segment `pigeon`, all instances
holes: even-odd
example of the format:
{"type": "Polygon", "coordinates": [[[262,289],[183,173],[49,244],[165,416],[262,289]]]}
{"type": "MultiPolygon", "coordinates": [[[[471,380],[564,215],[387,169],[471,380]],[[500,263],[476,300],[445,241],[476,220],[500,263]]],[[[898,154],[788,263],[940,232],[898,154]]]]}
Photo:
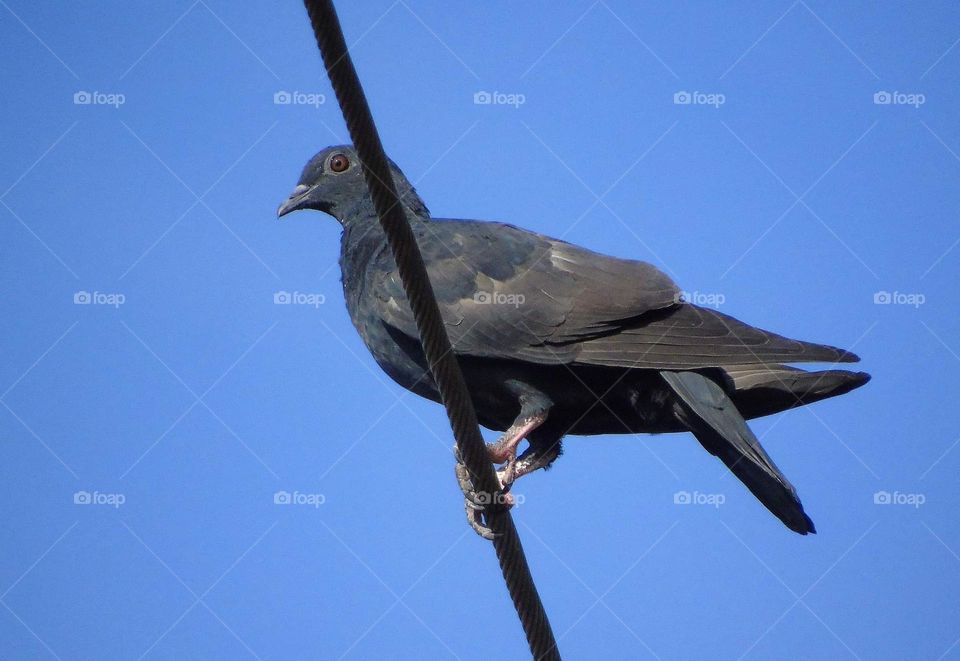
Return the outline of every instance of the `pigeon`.
{"type": "MultiPolygon", "coordinates": [[[[860,361],[856,354],[834,347],[791,339],[746,324],[714,309],[690,304],[670,277],[650,263],[608,256],[502,222],[432,218],[426,205],[394,162],[389,161],[398,194],[422,254],[450,340],[461,367],[481,425],[503,435],[486,447],[491,460],[503,466],[498,474],[505,489],[522,476],[551,465],[560,455],[564,435],[587,435],[690,432],[708,452],[719,458],[771,513],[799,535],[817,532],[794,488],[761,445],[745,421],[846,393],[868,382],[870,374],[837,369],[804,371],[792,363],[847,363],[860,361]]],[[[397,384],[425,398],[441,401],[420,345],[417,327],[354,149],[344,145],[325,148],[307,163],[293,192],[278,208],[278,217],[306,208],[332,215],[342,226],[340,257],[343,290],[350,319],[379,367],[397,384]]]]}

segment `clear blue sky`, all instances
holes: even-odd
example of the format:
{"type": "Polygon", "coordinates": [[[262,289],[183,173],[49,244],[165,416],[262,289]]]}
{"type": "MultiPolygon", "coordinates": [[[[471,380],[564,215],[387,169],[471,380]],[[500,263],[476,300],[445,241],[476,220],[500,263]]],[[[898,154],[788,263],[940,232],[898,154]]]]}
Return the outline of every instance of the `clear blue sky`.
{"type": "MultiPolygon", "coordinates": [[[[438,216],[503,220],[618,256],[649,260],[669,272],[685,290],[746,321],[791,336],[855,349],[874,381],[849,395],[753,423],[768,450],[797,488],[820,533],[804,538],[789,532],[689,436],[568,438],[557,465],[518,484],[525,502],[514,511],[537,582],[566,658],[755,659],[932,659],[960,657],[959,405],[960,280],[960,8],[951,2],[571,3],[376,2],[340,3],[342,22],[386,147],[438,216]],[[683,490],[720,506],[673,503],[683,490]],[[498,92],[489,104],[473,103],[477,92],[498,92]]],[[[0,657],[7,659],[523,659],[527,649],[490,547],[466,529],[443,410],[388,383],[349,324],[338,279],[338,225],[324,214],[300,212],[279,223],[274,214],[312,153],[347,136],[299,3],[0,1],[2,157],[0,161],[0,343],[0,480],[0,657]],[[275,292],[298,292],[300,304],[276,305],[275,292]],[[275,505],[277,491],[298,502],[275,505]]]]}

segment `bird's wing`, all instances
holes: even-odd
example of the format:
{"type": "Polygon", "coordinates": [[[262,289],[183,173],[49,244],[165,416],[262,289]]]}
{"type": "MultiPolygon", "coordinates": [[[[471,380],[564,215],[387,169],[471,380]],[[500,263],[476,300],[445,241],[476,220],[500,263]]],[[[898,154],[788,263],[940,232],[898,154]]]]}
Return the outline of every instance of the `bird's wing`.
{"type": "Polygon", "coordinates": [[[748,325],[718,311],[684,303],[658,314],[650,314],[623,328],[617,333],[588,339],[581,344],[577,362],[610,366],[667,369],[688,369],[734,365],[767,365],[781,363],[812,362],[855,362],[860,359],[853,353],[830,346],[794,340],[748,325]]]}
{"type": "MultiPolygon", "coordinates": [[[[579,364],[660,369],[687,369],[712,366],[800,362],[847,362],[857,360],[854,355],[835,348],[793,340],[755,328],[715,311],[681,302],[681,291],[668,276],[649,263],[611,257],[505,224],[471,221],[437,221],[416,224],[414,228],[453,346],[459,355],[522,360],[539,364],[579,364]]],[[[415,339],[419,336],[391,255],[385,253],[369,267],[377,314],[384,323],[415,339]]]]}
{"type": "MultiPolygon", "coordinates": [[[[618,331],[624,320],[675,305],[681,293],[671,279],[652,265],[642,262],[614,258],[502,223],[467,221],[433,221],[413,226],[452,343],[458,354],[517,359],[543,364],[574,363],[580,340],[618,331]]],[[[417,331],[392,257],[384,252],[371,267],[367,280],[372,282],[377,312],[383,322],[416,339],[417,331]]]]}
{"type": "Polygon", "coordinates": [[[662,371],[661,375],[679,398],[682,410],[681,417],[706,450],[718,457],[749,489],[765,506],[791,529],[801,534],[815,532],[814,524],[806,514],[794,488],[767,454],[732,402],[718,384],[700,373],[689,371],[678,372],[662,371]]]}

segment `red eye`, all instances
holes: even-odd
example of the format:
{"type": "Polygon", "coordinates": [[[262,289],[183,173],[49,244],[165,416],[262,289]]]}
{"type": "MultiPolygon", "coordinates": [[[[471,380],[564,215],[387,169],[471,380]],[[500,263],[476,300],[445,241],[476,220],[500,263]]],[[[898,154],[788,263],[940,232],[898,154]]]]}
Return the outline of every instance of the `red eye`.
{"type": "Polygon", "coordinates": [[[332,171],[336,173],[341,173],[348,169],[350,162],[348,157],[341,153],[337,153],[329,160],[329,166],[332,171]]]}

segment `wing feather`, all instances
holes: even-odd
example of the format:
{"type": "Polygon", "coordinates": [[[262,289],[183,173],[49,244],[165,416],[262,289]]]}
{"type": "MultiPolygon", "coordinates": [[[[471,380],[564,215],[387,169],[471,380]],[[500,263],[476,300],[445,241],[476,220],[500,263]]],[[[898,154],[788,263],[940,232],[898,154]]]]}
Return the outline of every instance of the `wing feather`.
{"type": "MultiPolygon", "coordinates": [[[[685,369],[715,366],[800,362],[853,362],[857,356],[833,347],[797,341],[750,326],[722,313],[681,302],[679,288],[668,276],[649,263],[611,257],[502,223],[445,220],[417,224],[414,228],[454,349],[461,355],[519,360],[540,364],[578,364],[661,369],[685,369]]],[[[392,256],[387,252],[368,267],[367,281],[372,283],[376,316],[385,324],[415,339],[418,335],[392,256]]]]}

